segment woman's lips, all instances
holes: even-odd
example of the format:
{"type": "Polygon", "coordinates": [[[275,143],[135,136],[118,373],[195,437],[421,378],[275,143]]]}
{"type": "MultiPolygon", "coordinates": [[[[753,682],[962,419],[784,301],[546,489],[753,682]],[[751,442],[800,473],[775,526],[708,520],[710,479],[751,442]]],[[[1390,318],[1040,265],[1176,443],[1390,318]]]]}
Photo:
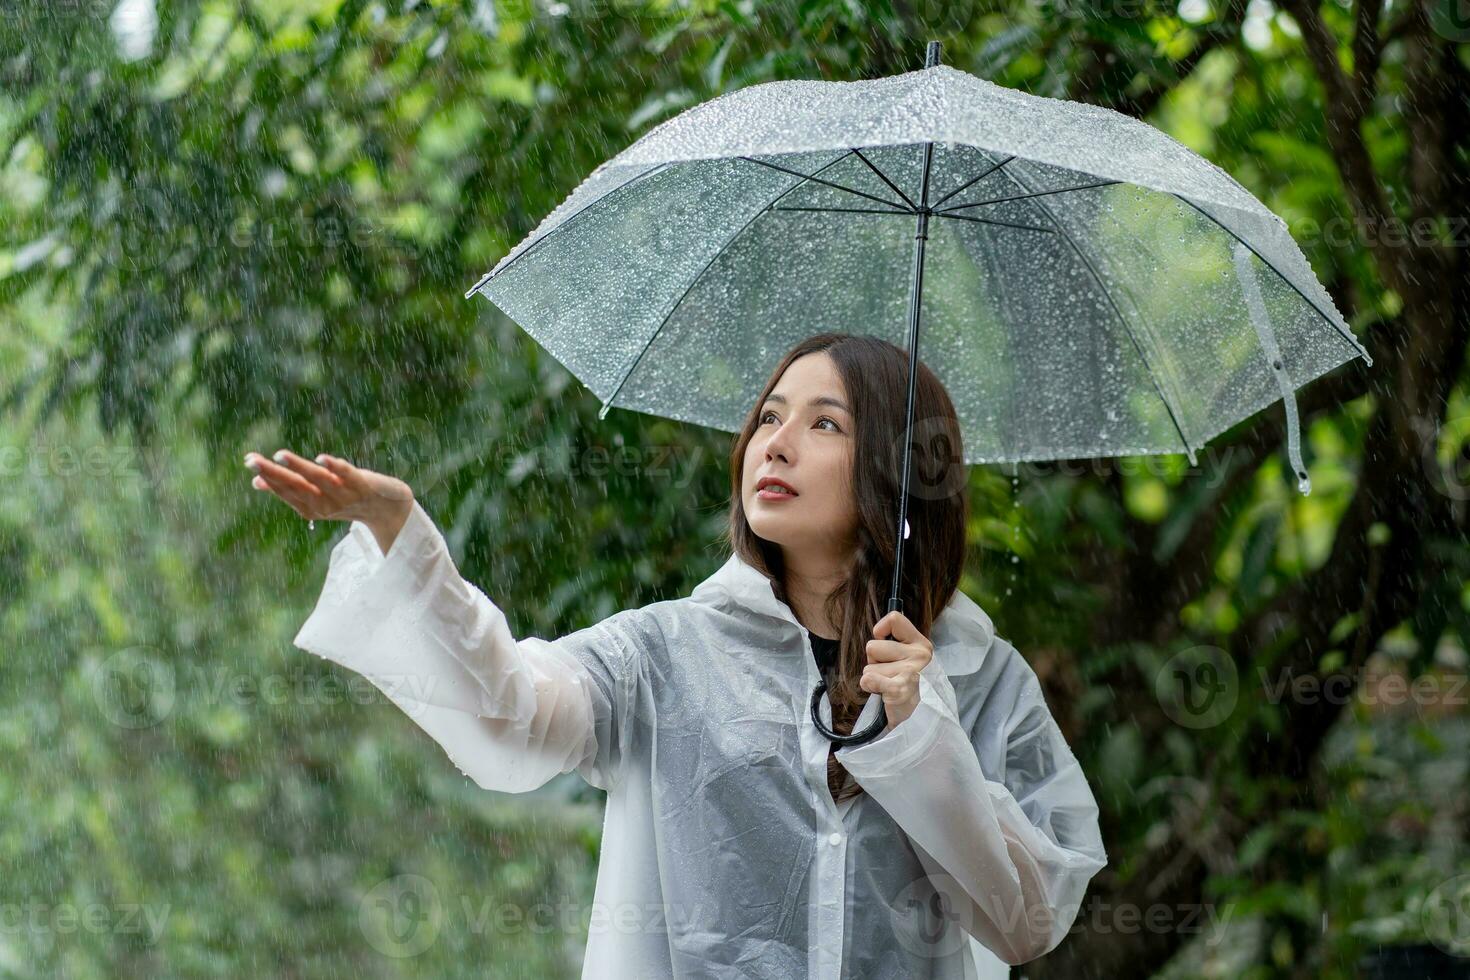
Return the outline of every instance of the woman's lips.
{"type": "Polygon", "coordinates": [[[768,487],[757,491],[756,495],[759,499],[768,500],[787,500],[794,499],[797,495],[792,493],[780,491],[768,487]]]}

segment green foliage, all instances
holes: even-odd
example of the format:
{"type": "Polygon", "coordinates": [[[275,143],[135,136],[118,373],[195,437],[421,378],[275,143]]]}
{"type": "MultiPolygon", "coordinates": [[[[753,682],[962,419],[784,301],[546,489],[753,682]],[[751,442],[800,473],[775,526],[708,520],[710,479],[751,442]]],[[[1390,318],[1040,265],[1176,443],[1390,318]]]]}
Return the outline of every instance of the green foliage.
{"type": "MultiPolygon", "coordinates": [[[[448,536],[463,572],[505,608],[517,634],[559,635],[632,605],[684,594],[716,566],[728,489],[727,436],[624,411],[596,419],[596,401],[513,323],[463,292],[604,159],[681,109],[746,84],[788,77],[864,78],[918,68],[926,39],[943,38],[946,62],[1029,92],[1093,97],[1148,118],[1222,166],[1286,220],[1318,273],[1364,333],[1403,311],[1352,223],[1319,83],[1292,24],[1255,4],[1243,36],[1229,4],[624,2],[255,0],[159,3],[152,40],[130,59],[110,3],[13,0],[0,17],[0,399],[7,494],[0,501],[0,620],[12,654],[0,661],[0,744],[18,764],[0,770],[0,857],[11,872],[0,902],[37,904],[42,928],[0,937],[0,970],[18,975],[575,975],[580,927],[495,929],[487,912],[589,901],[599,845],[596,792],[562,781],[536,799],[501,799],[471,787],[397,709],[288,643],[317,593],[335,526],[314,531],[250,488],[239,459],[245,450],[330,451],[407,479],[448,536]],[[421,900],[409,875],[431,883],[433,943],[410,955],[383,912],[421,900]],[[67,930],[56,916],[65,908],[101,909],[103,927],[67,930]]],[[[1126,461],[1117,468],[976,469],[972,476],[972,559],[964,585],[1037,667],[1102,803],[1112,864],[1097,887],[1128,889],[1158,855],[1205,852],[1211,871],[1199,900],[1232,906],[1240,922],[1233,975],[1344,974],[1367,944],[1422,939],[1427,890],[1466,865],[1463,716],[1382,732],[1383,717],[1347,712],[1309,789],[1284,786],[1251,770],[1251,739],[1289,740],[1294,722],[1260,682],[1293,642],[1303,609],[1272,606],[1327,560],[1366,466],[1364,431],[1387,399],[1373,393],[1307,421],[1313,496],[1299,499],[1277,451],[1262,463],[1240,450],[1255,420],[1221,436],[1193,472],[1177,457],[1126,461]],[[1236,708],[1217,726],[1191,730],[1167,718],[1153,684],[1179,650],[1228,646],[1241,675],[1236,708]],[[1266,611],[1274,631],[1242,638],[1241,626],[1266,611]]],[[[1427,549],[1435,571],[1404,624],[1415,675],[1470,643],[1470,552],[1461,536],[1434,536],[1427,549]]],[[[1403,66],[1391,48],[1364,136],[1394,203],[1407,199],[1403,66]]],[[[1323,663],[1340,664],[1366,612],[1346,603],[1323,663]]],[[[1464,426],[1446,426],[1433,450],[1448,475],[1463,452],[1464,426]]],[[[1325,4],[1329,28],[1350,37],[1345,12],[1325,4]]]]}

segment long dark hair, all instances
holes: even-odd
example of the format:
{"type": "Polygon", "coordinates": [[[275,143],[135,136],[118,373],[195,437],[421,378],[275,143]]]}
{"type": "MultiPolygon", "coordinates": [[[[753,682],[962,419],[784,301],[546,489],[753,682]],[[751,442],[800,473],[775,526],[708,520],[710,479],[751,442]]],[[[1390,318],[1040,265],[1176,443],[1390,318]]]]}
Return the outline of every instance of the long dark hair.
{"type": "MultiPolygon", "coordinates": [[[[868,694],[859,685],[874,625],[886,612],[896,552],[909,355],[904,349],[877,337],[825,331],[797,343],[776,365],[735,439],[730,458],[732,489],[728,534],[731,550],[771,579],[775,596],[789,605],[780,548],[756,536],[748,521],[742,495],[743,467],[747,446],[759,426],[760,409],[788,366],[800,356],[823,351],[832,359],[852,407],[855,430],[851,478],[858,518],[857,543],[849,578],[830,594],[825,608],[829,621],[840,625],[840,647],[828,693],[833,710],[832,731],[849,734],[868,694]]],[[[964,559],[967,500],[961,433],[956,413],[946,389],[921,358],[918,363],[908,509],[910,534],[903,548],[902,612],[925,636],[959,584],[964,559]]],[[[828,786],[836,801],[862,791],[835,758],[835,743],[828,758],[828,786]]]]}

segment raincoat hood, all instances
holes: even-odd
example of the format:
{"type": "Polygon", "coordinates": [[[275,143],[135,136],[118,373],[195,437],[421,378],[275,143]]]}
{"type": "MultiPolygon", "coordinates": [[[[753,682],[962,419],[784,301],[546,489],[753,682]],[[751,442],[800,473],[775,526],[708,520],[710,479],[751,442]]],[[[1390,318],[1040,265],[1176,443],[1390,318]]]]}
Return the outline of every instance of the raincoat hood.
{"type": "MultiPolygon", "coordinates": [[[[991,616],[962,591],[957,588],[933,624],[929,638],[934,646],[934,655],[947,675],[953,676],[973,673],[979,669],[994,642],[995,632],[991,616]]],[[[749,611],[800,625],[788,605],[776,598],[770,578],[736,554],[732,554],[724,564],[695,588],[689,597],[693,600],[728,607],[733,604],[749,611]]]]}

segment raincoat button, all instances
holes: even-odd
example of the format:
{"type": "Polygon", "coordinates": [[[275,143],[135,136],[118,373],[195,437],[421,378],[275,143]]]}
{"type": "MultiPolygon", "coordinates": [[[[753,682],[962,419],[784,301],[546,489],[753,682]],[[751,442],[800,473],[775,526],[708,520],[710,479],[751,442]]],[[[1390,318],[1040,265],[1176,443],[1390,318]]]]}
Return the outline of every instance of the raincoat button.
{"type": "Polygon", "coordinates": [[[839,845],[843,840],[842,834],[834,832],[828,838],[830,844],[834,845],[839,845]]]}

